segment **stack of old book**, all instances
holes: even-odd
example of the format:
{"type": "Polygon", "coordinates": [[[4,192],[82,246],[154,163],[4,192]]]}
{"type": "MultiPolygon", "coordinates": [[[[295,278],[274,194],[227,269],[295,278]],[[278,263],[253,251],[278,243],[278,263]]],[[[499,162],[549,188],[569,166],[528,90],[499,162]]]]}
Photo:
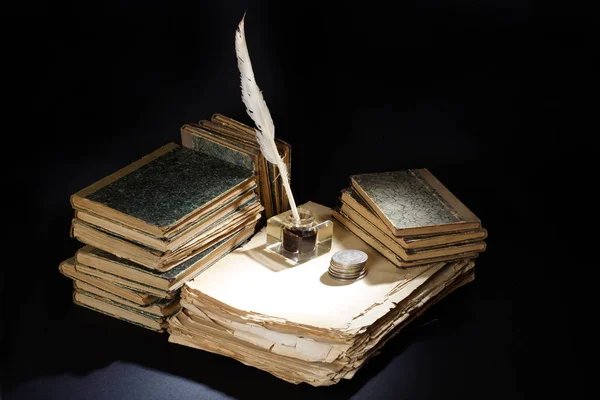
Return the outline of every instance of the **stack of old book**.
{"type": "MultiPolygon", "coordinates": [[[[268,163],[262,155],[256,139],[256,133],[254,129],[238,121],[220,114],[214,114],[210,120],[202,120],[197,123],[184,125],[181,129],[181,138],[183,146],[193,149],[199,152],[214,156],[253,170],[258,184],[257,194],[264,208],[264,212],[266,219],[279,214],[289,209],[289,203],[284,191],[281,179],[274,164],[268,163]]],[[[288,177],[291,177],[291,146],[276,137],[275,142],[282,159],[286,165],[288,172],[288,177]]]]}
{"type": "MultiPolygon", "coordinates": [[[[169,341],[233,358],[247,365],[261,369],[292,383],[308,383],[315,386],[330,385],[353,377],[357,370],[391,338],[430,306],[460,286],[474,279],[474,258],[477,253],[474,249],[449,258],[436,257],[410,268],[398,268],[396,258],[385,256],[368,241],[346,229],[332,209],[313,203],[301,206],[311,211],[317,220],[333,219],[333,237],[330,252],[290,268],[279,256],[265,249],[266,233],[264,228],[245,245],[214,264],[210,269],[184,285],[181,294],[182,311],[169,318],[169,341]],[[341,282],[330,277],[328,271],[332,255],[341,250],[358,250],[367,254],[364,277],[350,282],[341,282]]],[[[421,222],[429,212],[429,220],[436,220],[443,215],[433,201],[438,195],[431,191],[411,201],[397,200],[398,212],[416,215],[421,222]]],[[[456,202],[443,206],[451,208],[452,215],[466,210],[456,202]]],[[[392,182],[385,182],[391,189],[382,191],[383,196],[395,196],[392,182]]],[[[479,224],[472,216],[466,230],[477,230],[479,224]]]]}
{"type": "Polygon", "coordinates": [[[111,175],[74,194],[70,199],[75,212],[70,234],[85,245],[74,257],[62,263],[59,270],[74,281],[74,303],[161,332],[167,326],[166,317],[179,310],[179,292],[184,283],[197,275],[252,236],[263,209],[256,193],[258,186],[253,163],[245,164],[239,159],[230,159],[214,152],[198,151],[170,143],[111,175]]]}
{"type": "Polygon", "coordinates": [[[426,169],[415,169],[402,171],[353,175],[351,179],[351,187],[342,191],[342,205],[338,212],[334,213],[334,218],[349,230],[373,247],[397,267],[409,267],[437,262],[474,258],[486,248],[487,231],[481,226],[481,221],[426,169]]]}

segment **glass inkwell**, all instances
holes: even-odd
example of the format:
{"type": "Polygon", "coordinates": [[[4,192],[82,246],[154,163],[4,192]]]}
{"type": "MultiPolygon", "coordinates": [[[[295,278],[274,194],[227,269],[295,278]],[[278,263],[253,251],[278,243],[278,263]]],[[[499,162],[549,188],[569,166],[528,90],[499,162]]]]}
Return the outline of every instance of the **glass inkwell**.
{"type": "Polygon", "coordinates": [[[322,220],[313,214],[310,210],[299,207],[298,210],[299,219],[295,218],[291,210],[270,218],[267,222],[267,238],[266,249],[282,256],[290,262],[294,264],[299,264],[313,259],[330,251],[333,232],[333,223],[329,220],[322,220]]]}

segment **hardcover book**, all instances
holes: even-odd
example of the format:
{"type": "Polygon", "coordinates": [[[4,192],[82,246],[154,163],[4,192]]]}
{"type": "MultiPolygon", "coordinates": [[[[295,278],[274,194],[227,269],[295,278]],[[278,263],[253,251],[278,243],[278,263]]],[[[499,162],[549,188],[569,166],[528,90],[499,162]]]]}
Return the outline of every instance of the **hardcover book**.
{"type": "MultiPolygon", "coordinates": [[[[285,211],[289,210],[290,206],[286,195],[285,195],[282,183],[276,168],[273,164],[267,163],[268,170],[268,174],[270,178],[272,195],[274,207],[274,215],[277,215],[285,211]]],[[[233,119],[220,114],[214,114],[210,121],[200,121],[200,125],[208,128],[213,127],[217,124],[237,131],[251,140],[252,144],[258,146],[256,139],[256,131],[251,127],[233,119]]],[[[288,171],[288,177],[291,177],[291,146],[287,143],[277,138],[275,140],[276,145],[288,171]]]]}
{"type": "MultiPolygon", "coordinates": [[[[265,188],[268,192],[265,198],[270,202],[271,212],[265,214],[267,217],[278,214],[284,211],[281,195],[283,194],[282,184],[278,177],[277,168],[272,164],[266,161],[262,155],[260,148],[256,140],[256,133],[253,129],[236,121],[229,119],[225,117],[221,117],[221,122],[202,120],[199,122],[199,126],[221,137],[230,143],[240,143],[258,153],[259,158],[264,165],[265,179],[267,183],[265,188]]],[[[275,142],[282,159],[288,168],[290,168],[290,146],[276,138],[275,142]]]]}
{"type": "Polygon", "coordinates": [[[254,193],[251,189],[222,207],[217,209],[195,222],[186,229],[168,237],[159,238],[95,215],[81,211],[75,211],[75,219],[86,223],[112,235],[125,239],[162,253],[168,252],[173,253],[180,249],[185,248],[208,237],[221,227],[225,227],[245,216],[255,215],[262,209],[254,193]]]}
{"type": "Polygon", "coordinates": [[[162,299],[151,304],[142,306],[122,298],[110,292],[106,291],[82,281],[73,280],[74,290],[89,293],[95,295],[100,298],[114,302],[120,305],[126,306],[139,311],[142,311],[157,317],[168,317],[181,309],[178,296],[172,299],[162,299]]]}
{"type": "Polygon", "coordinates": [[[487,230],[483,228],[479,229],[461,232],[443,233],[419,235],[401,236],[395,236],[354,190],[349,188],[342,191],[341,200],[343,204],[341,210],[344,215],[365,229],[370,226],[377,232],[374,236],[380,241],[389,240],[394,241],[405,249],[418,249],[427,248],[458,243],[464,243],[487,239],[487,230]]]}
{"type": "Polygon", "coordinates": [[[158,317],[152,314],[135,309],[98,296],[88,292],[77,290],[73,292],[73,302],[78,305],[82,306],[107,315],[155,331],[162,332],[169,325],[164,317],[158,317]]]}
{"type": "Polygon", "coordinates": [[[384,233],[371,223],[346,205],[343,205],[339,211],[340,214],[360,227],[363,231],[371,236],[381,243],[404,261],[413,261],[465,253],[470,252],[483,252],[486,248],[486,244],[483,240],[453,243],[425,248],[409,249],[404,248],[396,241],[384,233]]]}
{"type": "Polygon", "coordinates": [[[71,200],[74,209],[83,211],[159,238],[163,238],[182,230],[255,186],[253,170],[220,160],[171,143],[161,148],[107,177],[72,195],[71,200]]]}
{"type": "Polygon", "coordinates": [[[409,261],[405,260],[353,221],[338,212],[334,210],[332,216],[338,222],[346,229],[351,232],[373,248],[386,258],[397,267],[404,268],[412,267],[440,262],[450,261],[460,259],[475,259],[478,255],[479,251],[475,251],[439,256],[428,258],[409,261]]]}
{"type": "MultiPolygon", "coordinates": [[[[147,294],[159,299],[170,299],[178,296],[178,290],[168,291],[160,289],[118,276],[103,271],[75,261],[75,271],[81,275],[94,278],[100,281],[112,284],[123,288],[129,290],[147,294]]],[[[95,286],[101,287],[100,285],[96,285],[92,282],[95,286]]],[[[88,280],[84,280],[84,281],[88,282],[88,280]]]]}
{"type": "Polygon", "coordinates": [[[243,231],[249,234],[253,233],[256,224],[261,217],[257,212],[239,216],[229,224],[225,226],[217,225],[200,237],[196,238],[175,251],[160,252],[137,243],[120,238],[97,227],[76,219],[72,220],[72,235],[81,242],[141,265],[162,272],[168,271],[183,262],[202,252],[233,234],[243,231]]]}
{"type": "MultiPolygon", "coordinates": [[[[76,262],[74,257],[62,262],[59,266],[59,271],[65,276],[75,281],[86,283],[122,298],[136,304],[144,306],[151,304],[159,300],[160,296],[154,295],[143,290],[145,288],[133,288],[124,286],[118,283],[105,280],[85,273],[77,270],[75,266],[76,262]]],[[[169,296],[164,296],[161,298],[172,298],[176,295],[174,293],[169,296]]],[[[162,292],[156,291],[159,295],[162,292]]]]}
{"type": "Polygon", "coordinates": [[[352,187],[357,193],[368,205],[394,236],[429,234],[481,229],[481,221],[425,168],[412,170],[354,175],[350,178],[352,187]]]}
{"type": "Polygon", "coordinates": [[[248,165],[254,171],[255,177],[258,187],[258,196],[265,209],[266,214],[272,213],[273,209],[270,188],[270,182],[268,178],[267,165],[258,148],[249,143],[241,142],[224,135],[220,132],[214,132],[194,124],[185,124],[181,129],[181,140],[184,147],[189,148],[203,154],[213,155],[215,157],[225,159],[233,163],[248,165]]]}
{"type": "Polygon", "coordinates": [[[219,259],[231,251],[250,237],[254,232],[245,230],[226,238],[166,272],[161,273],[143,266],[90,246],[85,246],[77,252],[75,258],[80,269],[85,269],[91,275],[106,279],[119,279],[124,284],[132,284],[136,283],[146,285],[167,292],[172,292],[178,289],[187,281],[195,277],[219,259]]]}

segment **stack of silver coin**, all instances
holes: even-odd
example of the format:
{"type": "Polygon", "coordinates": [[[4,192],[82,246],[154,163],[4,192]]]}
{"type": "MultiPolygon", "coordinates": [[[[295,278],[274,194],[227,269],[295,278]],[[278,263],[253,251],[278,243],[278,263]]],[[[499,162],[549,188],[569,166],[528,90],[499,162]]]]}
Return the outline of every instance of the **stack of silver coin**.
{"type": "Polygon", "coordinates": [[[331,258],[328,272],[329,276],[336,280],[345,281],[352,281],[360,279],[366,275],[366,271],[365,267],[368,257],[365,252],[358,250],[343,250],[335,253],[331,258]]]}

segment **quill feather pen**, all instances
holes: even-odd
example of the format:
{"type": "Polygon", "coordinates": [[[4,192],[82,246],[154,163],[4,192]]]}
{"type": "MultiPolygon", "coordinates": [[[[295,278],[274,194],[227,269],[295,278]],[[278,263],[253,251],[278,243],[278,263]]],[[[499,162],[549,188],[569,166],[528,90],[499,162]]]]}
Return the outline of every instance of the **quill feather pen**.
{"type": "Polygon", "coordinates": [[[245,36],[244,26],[245,14],[237,28],[235,39],[235,46],[238,63],[238,68],[240,72],[242,99],[247,112],[254,122],[257,128],[256,130],[257,140],[263,155],[267,161],[277,166],[288,198],[294,219],[299,220],[299,214],[294,200],[289,181],[287,168],[278,152],[275,141],[275,129],[270,112],[264,100],[262,93],[257,84],[255,79],[247,46],[245,36]]]}

